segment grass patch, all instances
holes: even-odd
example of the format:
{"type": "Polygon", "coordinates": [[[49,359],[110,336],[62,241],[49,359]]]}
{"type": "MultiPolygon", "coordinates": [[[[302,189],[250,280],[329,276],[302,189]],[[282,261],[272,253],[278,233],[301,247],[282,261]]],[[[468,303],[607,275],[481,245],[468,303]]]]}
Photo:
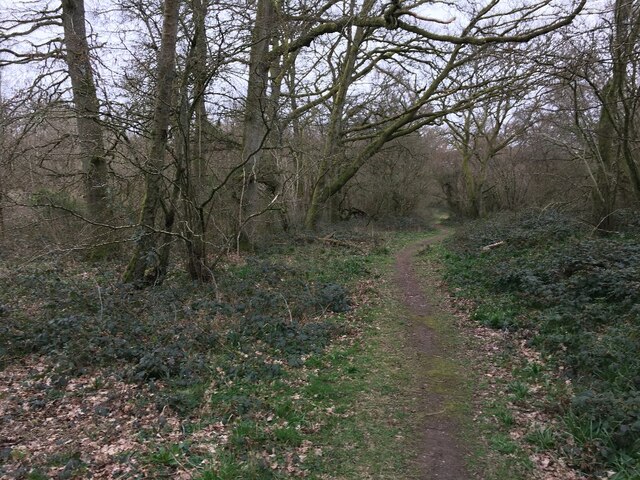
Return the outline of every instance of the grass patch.
{"type": "Polygon", "coordinates": [[[507,403],[507,396],[493,397],[495,392],[486,386],[484,374],[487,360],[480,352],[480,344],[453,315],[446,313],[448,305],[437,289],[444,269],[443,257],[445,250],[439,243],[419,253],[417,262],[427,296],[430,300],[435,301],[437,313],[424,319],[425,323],[436,332],[444,352],[455,352],[444,357],[429,360],[432,365],[429,373],[435,379],[441,379],[434,386],[436,391],[450,399],[445,406],[447,412],[451,412],[460,426],[462,437],[469,451],[469,466],[472,472],[485,480],[500,480],[506,478],[517,480],[530,478],[532,467],[527,455],[509,435],[516,420],[507,403]],[[481,393],[489,393],[489,398],[482,397],[481,393]]]}
{"type": "Polygon", "coordinates": [[[556,435],[552,428],[548,428],[542,427],[538,427],[532,431],[527,434],[526,439],[529,443],[542,450],[549,450],[555,447],[556,443],[556,435]]]}

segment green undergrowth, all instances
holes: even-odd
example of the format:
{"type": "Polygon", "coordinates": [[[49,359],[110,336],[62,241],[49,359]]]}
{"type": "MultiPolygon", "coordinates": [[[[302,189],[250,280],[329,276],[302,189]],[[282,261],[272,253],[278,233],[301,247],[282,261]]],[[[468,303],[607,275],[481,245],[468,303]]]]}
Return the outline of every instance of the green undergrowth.
{"type": "Polygon", "coordinates": [[[444,409],[459,427],[459,435],[465,449],[469,471],[477,477],[486,480],[523,480],[531,478],[532,465],[524,449],[508,435],[514,420],[508,408],[510,396],[495,396],[495,392],[486,383],[485,371],[487,359],[480,348],[480,344],[452,314],[439,288],[444,269],[442,258],[444,249],[440,242],[420,250],[416,258],[416,270],[420,275],[423,289],[433,308],[433,314],[423,321],[436,332],[442,353],[436,359],[427,359],[427,374],[435,380],[435,391],[446,398],[444,409]]]}
{"type": "MultiPolygon", "coordinates": [[[[561,421],[552,429],[531,434],[531,441],[543,448],[561,450],[573,465],[587,474],[598,474],[607,471],[614,472],[613,479],[640,479],[640,283],[640,243],[635,230],[600,237],[579,222],[554,211],[530,211],[516,215],[506,215],[466,226],[448,243],[443,258],[446,265],[448,281],[458,296],[474,299],[476,306],[472,317],[482,324],[499,329],[506,329],[523,338],[527,345],[542,353],[545,366],[525,365],[518,369],[546,369],[548,376],[552,370],[559,382],[569,388],[556,388],[550,379],[545,389],[548,393],[545,409],[561,421]],[[481,248],[497,242],[505,243],[489,249],[481,248]]],[[[527,399],[527,375],[517,372],[521,378],[512,387],[512,393],[522,401],[527,399]]]]}
{"type": "MultiPolygon", "coordinates": [[[[421,234],[395,234],[385,237],[349,237],[337,244],[314,243],[284,247],[220,265],[215,272],[216,283],[197,286],[181,275],[170,276],[164,285],[139,291],[119,282],[119,270],[104,265],[55,260],[30,265],[17,271],[4,264],[0,278],[0,368],[18,365],[27,357],[44,359],[48,370],[38,372],[40,386],[48,391],[41,402],[67,402],[65,387],[75,377],[98,372],[97,380],[111,376],[134,385],[143,385],[154,395],[138,399],[158,411],[159,427],[139,426],[139,441],[146,446],[143,452],[126,451],[113,460],[134,473],[153,478],[171,478],[186,470],[192,478],[216,480],[287,478],[400,478],[407,471],[409,407],[403,407],[402,385],[406,384],[400,348],[393,348],[403,321],[383,285],[393,259],[392,253],[421,234]],[[164,432],[164,412],[180,419],[180,437],[164,432]]],[[[43,457],[35,461],[26,451],[24,460],[10,453],[1,462],[20,463],[20,471],[38,475],[59,464],[43,457]]],[[[91,471],[91,460],[82,454],[83,464],[69,476],[91,471]]]]}

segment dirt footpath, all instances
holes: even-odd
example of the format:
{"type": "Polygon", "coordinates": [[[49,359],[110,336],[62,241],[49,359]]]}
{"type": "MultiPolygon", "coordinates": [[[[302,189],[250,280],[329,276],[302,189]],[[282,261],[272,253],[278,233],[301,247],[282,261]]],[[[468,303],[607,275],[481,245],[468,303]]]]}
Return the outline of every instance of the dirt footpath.
{"type": "Polygon", "coordinates": [[[416,447],[418,454],[417,460],[421,480],[465,480],[471,478],[465,466],[466,453],[462,443],[457,436],[458,425],[455,416],[448,407],[450,401],[447,397],[447,388],[439,388],[438,383],[443,381],[440,374],[436,379],[430,372],[430,365],[443,365],[443,359],[455,353],[446,351],[437,331],[430,326],[431,320],[439,315],[437,304],[426,297],[414,268],[414,257],[420,250],[440,241],[448,234],[443,232],[427,240],[411,245],[400,252],[396,257],[395,281],[409,316],[407,345],[413,350],[409,353],[420,358],[418,364],[425,367],[416,376],[420,381],[421,394],[417,397],[416,418],[423,424],[415,430],[420,432],[416,447]]]}

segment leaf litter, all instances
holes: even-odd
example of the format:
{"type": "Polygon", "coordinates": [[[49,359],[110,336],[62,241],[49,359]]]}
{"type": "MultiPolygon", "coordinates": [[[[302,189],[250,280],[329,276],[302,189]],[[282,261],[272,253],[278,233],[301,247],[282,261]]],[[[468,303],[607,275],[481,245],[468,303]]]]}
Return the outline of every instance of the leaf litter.
{"type": "MultiPolygon", "coordinates": [[[[443,301],[441,306],[455,316],[458,326],[471,341],[466,353],[473,358],[474,367],[485,380],[482,387],[475,392],[475,423],[490,422],[496,431],[498,420],[487,411],[487,407],[494,399],[510,397],[507,385],[516,380],[512,366],[530,364],[544,365],[544,360],[539,352],[527,346],[527,342],[522,335],[504,329],[500,330],[484,326],[472,318],[475,305],[473,301],[457,296],[442,278],[442,267],[429,261],[425,266],[433,272],[434,283],[443,301]],[[509,352],[510,360],[506,365],[503,359],[504,352],[509,352]]],[[[553,414],[544,408],[546,391],[542,385],[535,384],[528,389],[532,397],[525,402],[507,401],[507,407],[513,418],[513,423],[509,428],[509,437],[525,454],[533,466],[527,478],[531,480],[588,480],[576,467],[569,465],[559,450],[549,449],[540,452],[533,445],[526,441],[527,435],[531,432],[557,424],[553,414]]],[[[570,382],[562,378],[567,389],[571,388],[570,382]]],[[[557,374],[556,381],[562,377],[557,374]]]]}

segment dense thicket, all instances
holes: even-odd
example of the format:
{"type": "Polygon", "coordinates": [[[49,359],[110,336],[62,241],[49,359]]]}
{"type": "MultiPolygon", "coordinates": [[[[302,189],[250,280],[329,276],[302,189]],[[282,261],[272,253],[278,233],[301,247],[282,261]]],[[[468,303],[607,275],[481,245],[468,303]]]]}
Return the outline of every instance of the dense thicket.
{"type": "MultiPolygon", "coordinates": [[[[114,245],[133,245],[125,280],[140,285],[161,284],[169,269],[172,249],[180,252],[191,278],[210,282],[212,256],[231,249],[251,249],[269,235],[357,217],[364,222],[420,223],[434,206],[446,206],[456,214],[476,216],[495,210],[549,201],[548,190],[572,180],[577,187],[566,200],[579,202],[590,188],[585,164],[578,168],[567,148],[548,148],[575,125],[566,102],[556,109],[554,94],[573,86],[581,92],[589,86],[575,75],[569,83],[561,74],[578,68],[570,64],[571,52],[557,51],[566,34],[582,37],[596,28],[593,61],[607,57],[606,37],[613,27],[582,13],[586,2],[530,1],[516,7],[508,2],[396,4],[379,1],[276,4],[270,1],[217,3],[200,0],[143,4],[121,0],[102,10],[86,9],[83,0],[70,0],[58,5],[32,2],[7,9],[2,18],[0,40],[5,86],[2,97],[2,216],[8,247],[40,236],[42,247],[91,249],[94,257],[115,253],[114,245]],[[557,133],[547,134],[557,119],[557,133]]],[[[621,174],[616,203],[629,186],[621,174]]],[[[615,81],[630,84],[632,75],[621,75],[615,81]]],[[[615,61],[633,65],[629,54],[615,61]]],[[[633,34],[616,24],[620,37],[633,34]]],[[[592,84],[600,87],[608,81],[604,75],[592,84]]],[[[583,141],[569,138],[571,149],[583,141]]]]}

